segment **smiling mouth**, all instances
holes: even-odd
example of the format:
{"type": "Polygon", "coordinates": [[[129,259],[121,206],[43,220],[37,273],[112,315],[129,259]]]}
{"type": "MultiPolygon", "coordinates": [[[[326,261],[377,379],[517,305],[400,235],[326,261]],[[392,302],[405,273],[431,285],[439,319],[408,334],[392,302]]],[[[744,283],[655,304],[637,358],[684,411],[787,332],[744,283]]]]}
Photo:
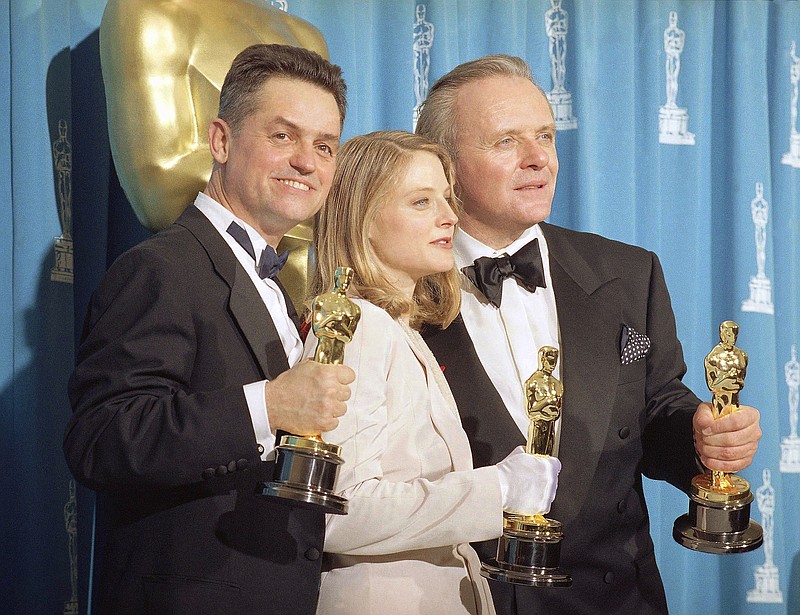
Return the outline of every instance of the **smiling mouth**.
{"type": "Polygon", "coordinates": [[[279,182],[294,188],[304,191],[309,191],[310,187],[307,185],[297,181],[285,179],[278,179],[279,182]]]}
{"type": "Polygon", "coordinates": [[[515,189],[519,190],[538,190],[544,188],[547,184],[543,182],[541,183],[531,183],[520,186],[515,189]]]}
{"type": "Polygon", "coordinates": [[[444,238],[431,242],[433,246],[434,245],[440,247],[445,247],[449,248],[452,247],[452,242],[451,238],[444,238]]]}

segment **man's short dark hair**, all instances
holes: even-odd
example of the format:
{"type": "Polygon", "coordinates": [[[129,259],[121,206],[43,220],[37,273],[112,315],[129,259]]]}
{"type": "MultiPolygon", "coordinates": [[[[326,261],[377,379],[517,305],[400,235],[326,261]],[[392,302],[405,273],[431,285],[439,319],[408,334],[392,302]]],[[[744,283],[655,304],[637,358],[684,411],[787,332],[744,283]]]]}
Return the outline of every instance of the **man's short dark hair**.
{"type": "Polygon", "coordinates": [[[346,87],[340,67],[331,63],[315,52],[299,47],[275,44],[256,44],[245,49],[236,56],[226,76],[221,90],[218,116],[226,121],[235,132],[244,119],[258,107],[258,101],[256,96],[266,81],[273,77],[296,79],[315,85],[332,94],[336,102],[343,125],[346,112],[346,87]]]}

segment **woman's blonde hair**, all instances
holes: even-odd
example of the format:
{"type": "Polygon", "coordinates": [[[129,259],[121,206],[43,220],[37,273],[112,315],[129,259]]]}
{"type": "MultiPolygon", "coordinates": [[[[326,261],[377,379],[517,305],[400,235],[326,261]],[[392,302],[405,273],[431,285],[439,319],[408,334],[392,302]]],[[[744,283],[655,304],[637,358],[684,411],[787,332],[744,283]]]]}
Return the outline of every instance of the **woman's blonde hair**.
{"type": "MultiPolygon", "coordinates": [[[[453,195],[453,171],[451,161],[445,150],[424,137],[401,131],[380,131],[352,138],[341,147],[337,156],[337,167],[330,192],[324,205],[318,215],[314,233],[315,263],[311,286],[312,297],[333,288],[336,267],[350,266],[355,274],[348,293],[363,298],[384,309],[394,318],[408,314],[411,327],[418,329],[427,324],[447,327],[460,310],[460,288],[456,269],[425,276],[418,281],[411,300],[401,294],[387,279],[381,270],[369,242],[369,231],[378,213],[408,170],[413,155],[417,152],[430,152],[440,160],[453,195]]],[[[451,202],[457,214],[454,195],[451,202]]]]}

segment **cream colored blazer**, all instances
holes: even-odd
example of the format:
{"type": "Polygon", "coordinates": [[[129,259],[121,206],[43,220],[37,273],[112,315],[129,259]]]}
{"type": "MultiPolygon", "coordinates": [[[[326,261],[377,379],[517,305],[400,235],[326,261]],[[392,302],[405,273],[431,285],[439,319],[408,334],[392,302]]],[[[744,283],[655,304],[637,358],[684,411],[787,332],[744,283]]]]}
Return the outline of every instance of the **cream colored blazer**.
{"type": "MultiPolygon", "coordinates": [[[[363,312],[353,340],[345,349],[345,362],[357,373],[347,411],[336,430],[324,434],[325,441],[341,445],[345,464],[340,467],[335,490],[349,500],[349,515],[328,515],[324,562],[318,614],[354,615],[391,613],[397,615],[494,614],[488,583],[479,575],[480,562],[468,542],[496,538],[502,533],[502,502],[498,475],[495,466],[473,469],[470,447],[451,393],[438,364],[419,334],[370,303],[356,299],[363,312]]],[[[309,334],[304,356],[313,356],[317,340],[309,334]]]]}

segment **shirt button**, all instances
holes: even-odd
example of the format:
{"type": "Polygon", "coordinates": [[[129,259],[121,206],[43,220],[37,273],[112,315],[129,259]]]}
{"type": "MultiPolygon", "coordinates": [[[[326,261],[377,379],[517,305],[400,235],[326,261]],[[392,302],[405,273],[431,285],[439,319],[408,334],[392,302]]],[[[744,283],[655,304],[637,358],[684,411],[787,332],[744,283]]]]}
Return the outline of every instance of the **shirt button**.
{"type": "Polygon", "coordinates": [[[621,439],[625,439],[629,437],[630,433],[630,429],[626,426],[626,427],[621,428],[618,433],[621,439]]]}
{"type": "Polygon", "coordinates": [[[260,444],[258,444],[257,449],[259,454],[263,454],[265,449],[264,450],[264,446],[260,444]]]}
{"type": "Polygon", "coordinates": [[[614,581],[614,573],[610,571],[604,575],[603,579],[605,583],[611,585],[614,581]]]}
{"type": "Polygon", "coordinates": [[[307,559],[311,561],[316,561],[320,556],[320,551],[314,547],[310,547],[304,554],[307,559]]]}
{"type": "Polygon", "coordinates": [[[620,500],[617,505],[617,509],[620,514],[625,513],[627,509],[627,504],[625,500],[620,500]]]}

